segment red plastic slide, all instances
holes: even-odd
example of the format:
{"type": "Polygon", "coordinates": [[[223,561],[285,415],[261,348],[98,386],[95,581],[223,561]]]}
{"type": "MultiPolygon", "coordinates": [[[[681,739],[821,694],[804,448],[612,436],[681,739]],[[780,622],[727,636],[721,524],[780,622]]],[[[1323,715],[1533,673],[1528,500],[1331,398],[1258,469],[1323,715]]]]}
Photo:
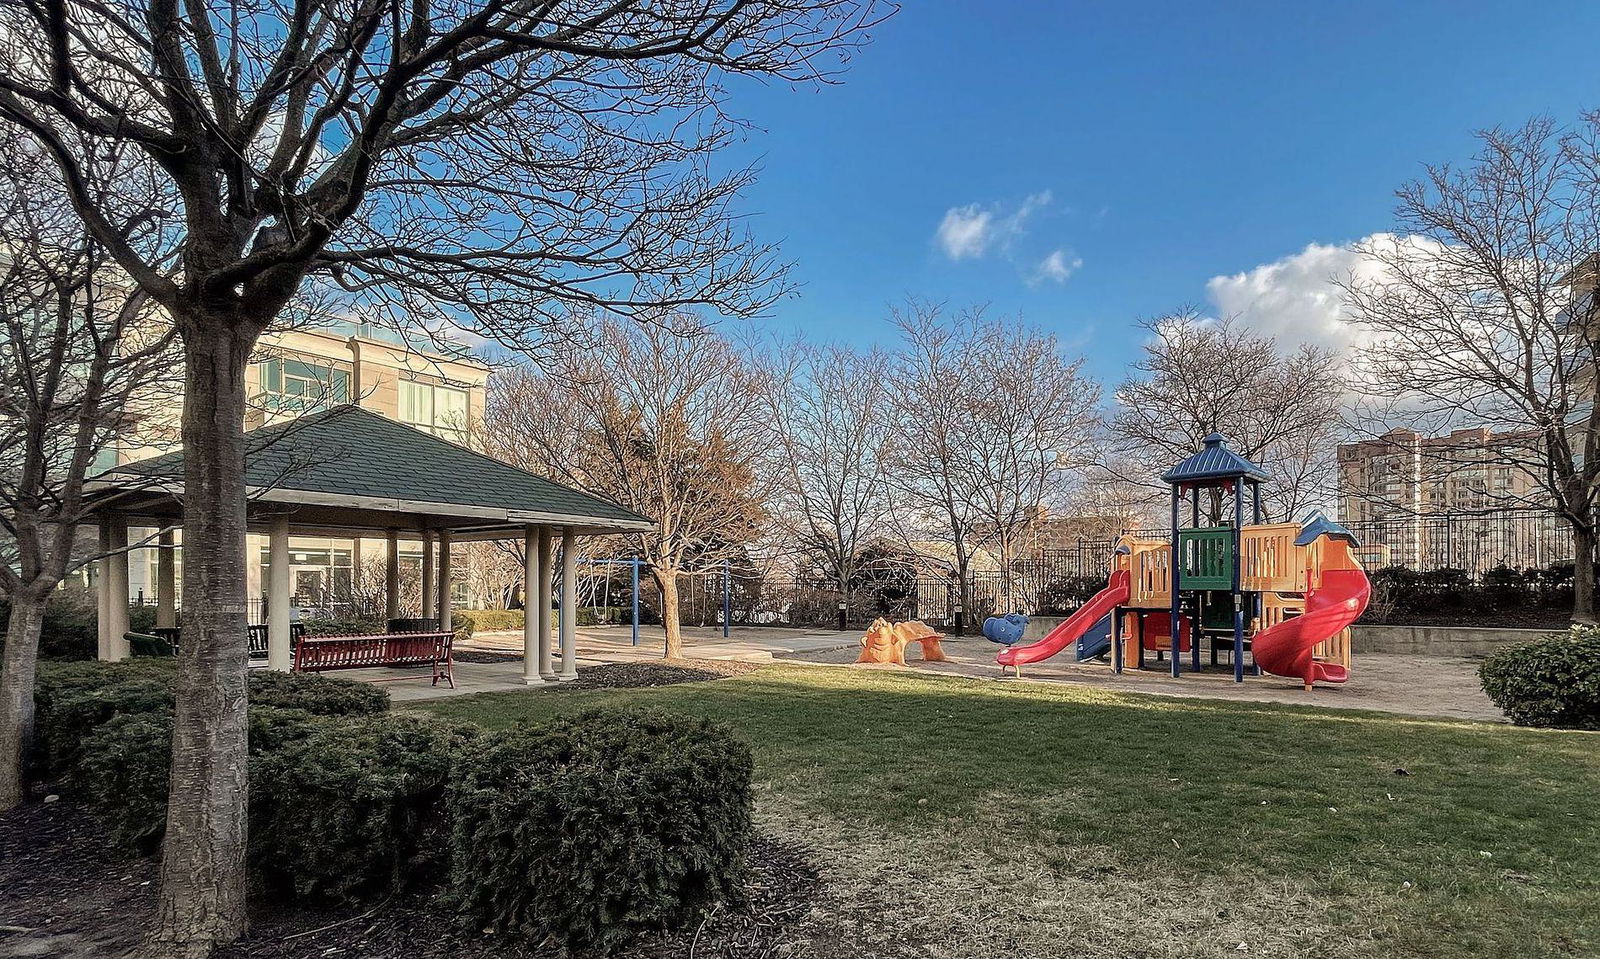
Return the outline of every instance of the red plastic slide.
{"type": "Polygon", "coordinates": [[[1080,636],[1114,609],[1129,599],[1130,573],[1126,570],[1116,570],[1112,574],[1108,585],[1042,639],[1026,646],[1015,646],[1004,649],[997,656],[997,664],[1014,667],[1041,661],[1054,656],[1075,643],[1080,636]]]}
{"type": "Polygon", "coordinates": [[[1348,681],[1348,670],[1342,665],[1314,660],[1311,649],[1317,644],[1333,637],[1357,620],[1367,606],[1370,594],[1370,583],[1361,569],[1330,569],[1323,571],[1321,587],[1307,593],[1305,614],[1287,620],[1256,635],[1252,642],[1253,660],[1263,670],[1279,676],[1300,678],[1309,687],[1317,681],[1337,684],[1348,681]]]}

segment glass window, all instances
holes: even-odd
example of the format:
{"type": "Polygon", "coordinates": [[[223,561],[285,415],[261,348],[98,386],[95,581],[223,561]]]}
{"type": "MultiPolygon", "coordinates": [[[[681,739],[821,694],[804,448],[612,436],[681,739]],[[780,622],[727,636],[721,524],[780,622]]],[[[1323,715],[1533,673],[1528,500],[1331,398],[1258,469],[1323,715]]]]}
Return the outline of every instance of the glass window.
{"type": "Polygon", "coordinates": [[[469,397],[465,390],[420,381],[404,380],[399,383],[399,417],[401,421],[453,442],[467,445],[469,432],[469,397]]]}
{"type": "Polygon", "coordinates": [[[260,362],[260,379],[263,403],[269,411],[302,412],[319,406],[349,403],[349,374],[341,369],[296,359],[276,358],[260,362]]]}

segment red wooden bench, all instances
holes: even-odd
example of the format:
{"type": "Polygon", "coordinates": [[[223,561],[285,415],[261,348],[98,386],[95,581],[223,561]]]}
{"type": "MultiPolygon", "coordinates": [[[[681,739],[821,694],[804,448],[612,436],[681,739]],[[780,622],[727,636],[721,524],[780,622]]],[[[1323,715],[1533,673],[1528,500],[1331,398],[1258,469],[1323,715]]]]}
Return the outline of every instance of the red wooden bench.
{"type": "Polygon", "coordinates": [[[309,672],[382,667],[430,666],[434,686],[443,678],[454,689],[452,648],[453,632],[407,632],[373,635],[305,636],[295,647],[293,671],[309,672]]]}

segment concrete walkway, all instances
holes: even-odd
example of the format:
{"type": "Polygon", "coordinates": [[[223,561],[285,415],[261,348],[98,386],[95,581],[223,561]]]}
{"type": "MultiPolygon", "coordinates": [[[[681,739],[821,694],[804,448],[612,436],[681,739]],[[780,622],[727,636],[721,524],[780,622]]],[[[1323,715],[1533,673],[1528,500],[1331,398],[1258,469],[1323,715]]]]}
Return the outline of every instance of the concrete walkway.
{"type": "MultiPolygon", "coordinates": [[[[1269,675],[1249,676],[1237,685],[1228,666],[1172,678],[1165,663],[1143,670],[1130,669],[1118,676],[1105,663],[1074,663],[1068,654],[1023,668],[1024,681],[1072,683],[1120,691],[1172,696],[1374,710],[1406,715],[1502,722],[1506,719],[1482,691],[1477,674],[1478,660],[1461,657],[1371,653],[1355,655],[1350,681],[1341,686],[1322,686],[1307,694],[1298,681],[1269,675]]],[[[949,663],[912,662],[906,666],[855,666],[851,668],[893,669],[1012,682],[1018,680],[1003,676],[994,659],[998,646],[980,638],[949,638],[942,644],[949,663]]],[[[854,650],[799,653],[793,659],[821,664],[841,665],[854,663],[854,650]]]]}
{"type": "MultiPolygon", "coordinates": [[[[767,628],[734,630],[730,638],[723,638],[719,629],[690,627],[683,630],[684,656],[688,659],[763,662],[798,656],[824,656],[844,648],[853,651],[859,646],[859,632],[813,632],[767,628]]],[[[456,689],[431,685],[425,671],[412,680],[407,672],[389,669],[353,670],[337,674],[358,681],[383,683],[394,702],[410,702],[487,692],[525,691],[536,692],[550,687],[543,685],[528,686],[524,681],[521,659],[493,663],[455,662],[456,689]]],[[[642,628],[638,647],[633,645],[630,627],[588,627],[577,630],[578,667],[582,668],[609,663],[656,662],[662,659],[664,635],[660,627],[642,628]]],[[[520,632],[489,632],[474,635],[470,641],[456,645],[457,653],[501,653],[521,655],[523,638],[520,632]]]]}
{"type": "MultiPolygon", "coordinates": [[[[1398,714],[1465,720],[1504,722],[1504,717],[1480,689],[1476,660],[1462,657],[1369,653],[1356,655],[1350,682],[1342,686],[1321,686],[1307,694],[1297,681],[1273,676],[1250,677],[1236,685],[1227,666],[1174,679],[1163,669],[1129,670],[1118,676],[1101,663],[1074,664],[1065,656],[1024,667],[1024,681],[1085,685],[1113,690],[1168,696],[1374,710],[1398,714]]],[[[726,640],[716,628],[685,628],[684,653],[686,659],[782,662],[863,669],[903,669],[909,672],[1011,682],[994,663],[996,646],[978,637],[949,637],[943,644],[949,663],[912,662],[907,667],[854,665],[860,634],[760,628],[735,629],[726,640]]],[[[425,675],[384,684],[397,703],[487,692],[524,691],[535,695],[555,687],[523,684],[521,658],[489,663],[458,662],[455,667],[457,689],[431,686],[425,675]]],[[[592,627],[578,630],[579,668],[615,663],[660,661],[663,637],[659,627],[641,629],[640,645],[633,646],[629,627],[592,627]]],[[[457,647],[460,652],[520,654],[523,640],[519,632],[484,633],[457,647]]],[[[377,669],[344,672],[349,678],[370,681],[407,676],[400,671],[377,669]]]]}

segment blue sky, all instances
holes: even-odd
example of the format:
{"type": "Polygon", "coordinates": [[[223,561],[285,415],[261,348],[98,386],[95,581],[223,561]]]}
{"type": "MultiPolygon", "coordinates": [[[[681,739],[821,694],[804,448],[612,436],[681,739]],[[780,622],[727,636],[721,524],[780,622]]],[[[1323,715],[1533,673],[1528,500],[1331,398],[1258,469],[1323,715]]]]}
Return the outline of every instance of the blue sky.
{"type": "Polygon", "coordinates": [[[759,157],[764,172],[744,204],[761,239],[779,242],[803,289],[765,322],[851,343],[890,342],[885,306],[910,294],[1019,313],[1084,352],[1095,375],[1114,381],[1139,347],[1130,322],[1192,302],[1215,312],[1246,311],[1251,322],[1280,333],[1298,326],[1298,309],[1323,302],[1321,287],[1340,262],[1335,247],[1392,227],[1393,189],[1429,162],[1470,156],[1473,129],[1548,113],[1566,121],[1600,100],[1600,5],[1455,3],[1107,3],[911,0],[855,60],[842,85],[815,90],[746,83],[736,86],[732,108],[761,127],[742,148],[759,157]],[[1246,280],[1209,282],[1245,272],[1246,280]]]}

